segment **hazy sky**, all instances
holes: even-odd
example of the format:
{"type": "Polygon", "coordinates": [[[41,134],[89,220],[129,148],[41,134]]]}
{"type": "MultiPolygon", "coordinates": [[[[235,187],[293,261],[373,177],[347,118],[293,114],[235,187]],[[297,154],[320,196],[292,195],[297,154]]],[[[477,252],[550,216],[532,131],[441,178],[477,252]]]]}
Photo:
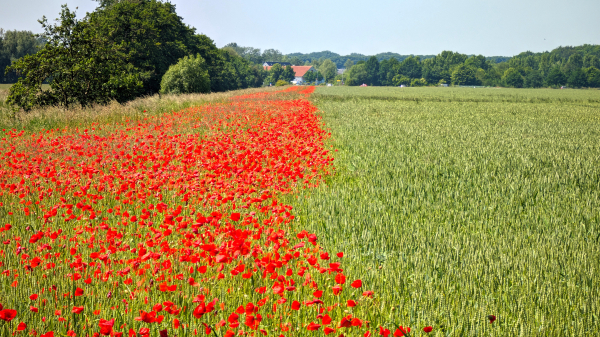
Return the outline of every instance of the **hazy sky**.
{"type": "MultiPolygon", "coordinates": [[[[536,52],[549,50],[562,45],[600,44],[600,0],[457,0],[453,1],[431,0],[375,0],[367,1],[345,0],[305,0],[301,1],[273,0],[172,0],[184,22],[212,38],[219,48],[230,42],[263,49],[273,48],[285,53],[329,50],[343,55],[355,52],[369,55],[381,52],[396,52],[402,54],[436,54],[446,49],[468,54],[482,54],[486,56],[510,56],[529,50],[536,52]]],[[[79,7],[77,11],[80,17],[97,6],[96,2],[89,0],[0,0],[0,28],[40,32],[39,18],[45,15],[50,19],[58,17],[61,4],[67,3],[71,9],[79,7]]]]}

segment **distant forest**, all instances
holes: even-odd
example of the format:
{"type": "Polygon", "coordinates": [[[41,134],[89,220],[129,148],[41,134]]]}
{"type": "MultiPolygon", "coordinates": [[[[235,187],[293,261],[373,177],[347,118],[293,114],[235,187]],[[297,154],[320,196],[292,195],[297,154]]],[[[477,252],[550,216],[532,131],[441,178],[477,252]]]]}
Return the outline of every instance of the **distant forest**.
{"type": "MultiPolygon", "coordinates": [[[[445,84],[452,85],[524,87],[600,87],[600,45],[569,46],[559,47],[549,52],[524,52],[513,57],[497,56],[468,55],[450,51],[444,51],[437,55],[403,55],[389,52],[369,56],[355,53],[344,56],[329,51],[317,52],[307,54],[295,53],[285,55],[274,49],[269,49],[262,52],[257,48],[239,46],[235,43],[231,43],[222,48],[257,64],[267,61],[276,62],[288,62],[294,65],[312,65],[319,71],[317,77],[313,79],[324,80],[330,83],[344,83],[348,85],[421,86],[445,84]],[[334,68],[347,70],[344,75],[335,73],[334,68]]],[[[272,76],[268,79],[278,79],[272,76]]]]}
{"type": "MultiPolygon", "coordinates": [[[[330,51],[324,51],[320,52],[315,52],[306,54],[300,53],[293,53],[285,55],[289,59],[294,58],[298,58],[303,61],[309,63],[314,60],[329,59],[335,63],[338,68],[344,68],[344,65],[349,59],[355,63],[362,61],[367,61],[371,56],[375,56],[379,62],[393,58],[401,62],[410,57],[417,57],[422,60],[435,57],[437,55],[401,55],[397,53],[388,52],[375,54],[376,55],[366,55],[358,53],[354,53],[344,56],[338,54],[330,51]]],[[[490,57],[486,57],[487,60],[497,63],[508,61],[511,57],[501,56],[492,56],[490,57]]],[[[474,56],[473,54],[468,56],[474,56]]]]}

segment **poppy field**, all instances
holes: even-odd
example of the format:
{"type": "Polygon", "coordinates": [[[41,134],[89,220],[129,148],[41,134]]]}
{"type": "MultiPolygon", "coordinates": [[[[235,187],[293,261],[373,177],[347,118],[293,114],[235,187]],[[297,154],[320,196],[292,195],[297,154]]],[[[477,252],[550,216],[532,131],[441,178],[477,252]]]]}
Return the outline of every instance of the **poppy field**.
{"type": "MultiPolygon", "coordinates": [[[[379,306],[381,299],[358,274],[348,274],[345,269],[346,252],[323,250],[320,236],[295,225],[295,210],[281,199],[321,185],[334,171],[330,135],[309,99],[314,87],[297,88],[236,96],[223,103],[213,103],[121,123],[93,123],[84,127],[67,127],[35,132],[5,129],[0,140],[0,241],[0,336],[182,336],[205,335],[225,336],[360,335],[408,335],[411,329],[398,324],[376,325],[373,308],[379,306]]],[[[425,326],[419,328],[425,333],[433,328],[425,326]]]]}
{"type": "Polygon", "coordinates": [[[169,112],[163,110],[121,115],[70,121],[48,117],[52,129],[42,129],[34,119],[25,130],[3,129],[0,144],[0,336],[359,336],[594,336],[600,333],[600,280],[597,275],[600,264],[600,168],[600,121],[598,91],[509,90],[448,88],[321,88],[293,87],[278,91],[243,91],[234,96],[205,97],[200,104],[169,112]]]}

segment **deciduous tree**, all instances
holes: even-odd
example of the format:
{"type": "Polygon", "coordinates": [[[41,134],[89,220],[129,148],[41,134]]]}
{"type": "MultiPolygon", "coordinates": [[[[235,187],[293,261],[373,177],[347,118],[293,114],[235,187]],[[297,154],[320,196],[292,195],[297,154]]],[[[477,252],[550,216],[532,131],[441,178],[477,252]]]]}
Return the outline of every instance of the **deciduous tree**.
{"type": "Polygon", "coordinates": [[[49,25],[45,17],[40,22],[44,30],[43,37],[47,42],[43,48],[35,54],[26,56],[13,63],[9,70],[15,71],[22,76],[16,84],[11,87],[7,102],[17,105],[27,110],[37,106],[60,105],[67,108],[73,104],[87,106],[96,103],[106,103],[111,100],[123,102],[136,96],[142,90],[142,83],[135,68],[127,62],[127,55],[123,53],[121,45],[111,43],[101,36],[86,22],[77,20],[74,13],[64,4],[60,15],[59,24],[49,25]],[[42,90],[42,83],[47,81],[50,85],[51,90],[42,90]]]}
{"type": "Polygon", "coordinates": [[[171,93],[177,94],[188,93],[206,93],[210,92],[210,80],[204,59],[199,55],[186,56],[178,61],[177,64],[170,66],[168,70],[162,78],[161,83],[161,92],[166,94],[171,93]]]}
{"type": "Polygon", "coordinates": [[[520,72],[516,69],[514,68],[510,68],[505,71],[503,78],[503,80],[508,86],[518,88],[522,88],[524,84],[524,79],[520,72]]]}

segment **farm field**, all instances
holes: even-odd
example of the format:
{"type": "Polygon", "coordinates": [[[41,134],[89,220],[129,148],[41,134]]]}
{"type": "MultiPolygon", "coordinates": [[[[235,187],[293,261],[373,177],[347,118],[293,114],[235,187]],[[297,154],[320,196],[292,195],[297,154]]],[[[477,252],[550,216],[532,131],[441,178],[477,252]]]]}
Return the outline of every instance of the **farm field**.
{"type": "Polygon", "coordinates": [[[600,103],[600,89],[585,89],[577,90],[567,89],[563,90],[555,89],[527,89],[493,88],[445,87],[408,87],[404,88],[392,87],[370,87],[366,88],[354,87],[321,87],[315,96],[323,96],[333,100],[343,101],[358,98],[369,98],[374,100],[395,101],[410,101],[421,102],[425,101],[440,102],[462,102],[523,103],[563,103],[596,105],[600,103]]]}
{"type": "Polygon", "coordinates": [[[401,327],[375,327],[366,320],[370,308],[377,303],[377,297],[359,277],[344,273],[344,252],[326,252],[319,246],[319,236],[293,226],[291,208],[278,200],[283,195],[318,186],[331,171],[330,151],[325,146],[327,135],[313,105],[306,98],[315,88],[293,87],[278,91],[231,94],[223,101],[117,123],[95,123],[85,126],[36,131],[5,130],[0,142],[0,215],[1,263],[0,286],[0,336],[24,335],[55,336],[189,336],[201,334],[231,337],[235,335],[301,335],[341,333],[369,334],[379,328],[384,334],[408,332],[401,327]]]}
{"type": "Polygon", "coordinates": [[[288,195],[285,202],[293,206],[298,226],[316,233],[327,251],[344,251],[348,257],[345,273],[362,277],[363,282],[372,286],[380,301],[368,318],[377,325],[402,324],[415,327],[431,325],[435,336],[594,336],[600,334],[600,228],[600,115],[598,90],[539,90],[440,88],[325,88],[318,88],[312,97],[332,135],[335,174],[327,178],[325,184],[297,195],[288,195]],[[494,315],[497,319],[490,325],[487,315],[494,315]]]}
{"type": "Polygon", "coordinates": [[[573,336],[598,335],[599,329],[600,196],[598,91],[514,90],[451,88],[333,88],[291,87],[178,97],[147,97],[122,106],[80,108],[62,114],[51,108],[6,120],[0,143],[0,336],[193,336],[198,335],[299,336],[573,336]]]}

